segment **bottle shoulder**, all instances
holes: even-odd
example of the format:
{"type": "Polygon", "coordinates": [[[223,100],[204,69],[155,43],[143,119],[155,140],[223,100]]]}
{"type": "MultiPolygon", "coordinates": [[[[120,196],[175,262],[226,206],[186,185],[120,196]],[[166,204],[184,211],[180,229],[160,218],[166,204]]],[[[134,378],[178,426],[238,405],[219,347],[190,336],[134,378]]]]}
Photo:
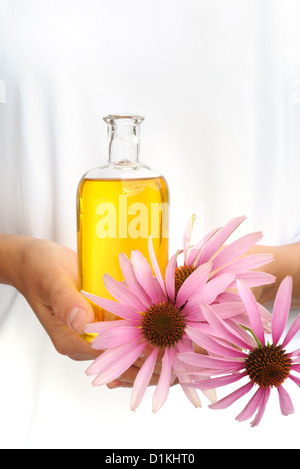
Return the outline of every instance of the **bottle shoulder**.
{"type": "Polygon", "coordinates": [[[146,165],[139,162],[136,163],[112,164],[108,163],[102,166],[96,167],[89,170],[82,176],[82,179],[134,179],[155,178],[162,177],[161,172],[146,165]]]}

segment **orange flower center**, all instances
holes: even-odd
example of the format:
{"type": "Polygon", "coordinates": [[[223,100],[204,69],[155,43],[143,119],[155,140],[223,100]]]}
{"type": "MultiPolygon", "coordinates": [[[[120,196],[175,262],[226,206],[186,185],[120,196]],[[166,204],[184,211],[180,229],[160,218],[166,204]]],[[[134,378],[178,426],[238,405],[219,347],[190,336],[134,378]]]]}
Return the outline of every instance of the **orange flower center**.
{"type": "Polygon", "coordinates": [[[170,303],[163,302],[151,306],[143,313],[143,317],[141,327],[145,338],[151,345],[161,347],[174,346],[183,339],[186,324],[186,320],[181,310],[170,303]]]}
{"type": "Polygon", "coordinates": [[[182,265],[184,266],[177,267],[175,270],[175,294],[177,295],[180,288],[184,282],[196,269],[196,268],[190,265],[182,265]]]}
{"type": "Polygon", "coordinates": [[[269,345],[260,347],[250,352],[246,360],[246,371],[251,380],[256,384],[264,388],[280,386],[289,376],[292,362],[285,350],[282,350],[280,346],[269,345]]]}

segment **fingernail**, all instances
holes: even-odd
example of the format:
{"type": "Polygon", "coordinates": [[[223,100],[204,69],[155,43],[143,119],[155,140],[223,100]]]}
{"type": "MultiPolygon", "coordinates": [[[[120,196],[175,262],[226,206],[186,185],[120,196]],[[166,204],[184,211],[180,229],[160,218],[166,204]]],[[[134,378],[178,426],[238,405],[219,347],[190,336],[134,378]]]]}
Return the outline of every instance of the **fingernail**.
{"type": "Polygon", "coordinates": [[[119,380],[115,380],[107,384],[107,387],[110,389],[114,389],[122,386],[122,384],[119,380]]]}
{"type": "Polygon", "coordinates": [[[85,325],[86,323],[87,316],[86,312],[83,308],[79,307],[75,307],[71,312],[69,318],[69,323],[71,327],[75,332],[82,333],[85,325]]]}

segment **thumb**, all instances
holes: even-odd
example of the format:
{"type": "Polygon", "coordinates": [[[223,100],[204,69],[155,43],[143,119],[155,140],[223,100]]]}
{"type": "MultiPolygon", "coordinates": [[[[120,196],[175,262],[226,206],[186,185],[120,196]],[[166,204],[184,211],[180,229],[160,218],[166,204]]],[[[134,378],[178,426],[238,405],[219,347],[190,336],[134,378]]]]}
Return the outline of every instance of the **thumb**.
{"type": "Polygon", "coordinates": [[[54,314],[58,317],[74,332],[80,334],[84,333],[84,329],[85,325],[95,321],[95,317],[93,309],[91,305],[88,301],[78,290],[75,285],[68,278],[63,281],[60,277],[59,286],[53,288],[53,292],[50,306],[54,314]]]}
{"type": "Polygon", "coordinates": [[[94,319],[93,309],[92,312],[92,316],[90,313],[89,309],[92,309],[90,305],[87,306],[89,307],[76,306],[71,309],[69,314],[68,317],[68,321],[67,325],[75,332],[81,334],[85,333],[84,332],[84,328],[87,324],[92,322],[96,319],[94,319]]]}

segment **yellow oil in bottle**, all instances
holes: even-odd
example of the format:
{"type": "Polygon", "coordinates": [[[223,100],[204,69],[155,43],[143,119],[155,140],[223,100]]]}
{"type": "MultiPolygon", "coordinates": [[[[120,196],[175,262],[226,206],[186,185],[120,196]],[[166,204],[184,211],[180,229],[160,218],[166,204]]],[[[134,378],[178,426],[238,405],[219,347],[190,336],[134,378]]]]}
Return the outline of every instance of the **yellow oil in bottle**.
{"type": "MultiPolygon", "coordinates": [[[[107,273],[119,281],[124,281],[119,264],[119,254],[124,252],[130,260],[132,250],[138,250],[150,261],[148,249],[148,236],[152,234],[154,249],[163,275],[168,261],[168,219],[169,197],[167,183],[163,177],[153,177],[137,179],[95,179],[83,178],[79,184],[77,200],[78,242],[79,279],[81,289],[92,294],[113,300],[106,288],[103,281],[103,275],[107,273]]],[[[96,321],[105,320],[105,312],[99,307],[91,303],[94,309],[96,321]]]]}

